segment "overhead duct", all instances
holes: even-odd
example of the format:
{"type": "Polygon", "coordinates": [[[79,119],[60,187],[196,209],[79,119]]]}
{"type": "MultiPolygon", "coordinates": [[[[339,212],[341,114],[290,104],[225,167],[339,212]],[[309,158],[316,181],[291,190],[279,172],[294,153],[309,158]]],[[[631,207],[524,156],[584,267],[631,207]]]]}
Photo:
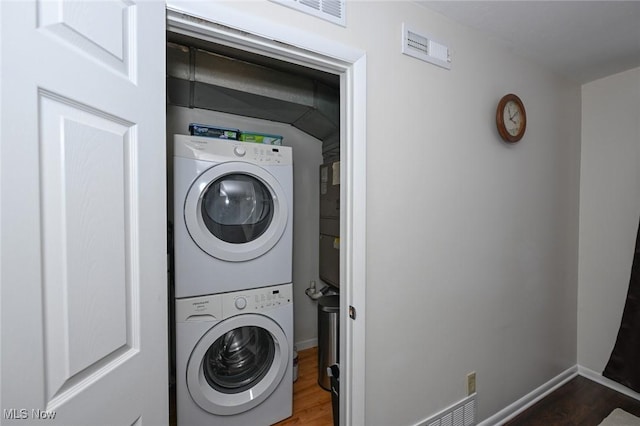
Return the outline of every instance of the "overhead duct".
{"type": "Polygon", "coordinates": [[[339,144],[339,89],[332,87],[310,78],[231,58],[203,50],[168,42],[167,55],[167,96],[170,104],[192,108],[200,108],[290,124],[318,139],[323,141],[323,151],[334,150],[339,144]]]}

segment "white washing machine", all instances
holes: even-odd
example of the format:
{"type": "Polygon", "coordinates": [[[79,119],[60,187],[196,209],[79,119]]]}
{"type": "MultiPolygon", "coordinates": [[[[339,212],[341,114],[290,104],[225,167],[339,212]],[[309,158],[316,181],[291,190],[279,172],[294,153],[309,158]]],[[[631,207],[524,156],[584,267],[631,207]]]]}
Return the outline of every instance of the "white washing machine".
{"type": "Polygon", "coordinates": [[[190,297],[288,283],[292,282],[292,238],[293,192],[292,149],[288,147],[182,135],[174,135],[174,244],[175,298],[190,297]]]}
{"type": "Polygon", "coordinates": [[[293,328],[292,284],[176,300],[176,387],[177,426],[252,426],[271,425],[292,415],[292,374],[293,328]]]}

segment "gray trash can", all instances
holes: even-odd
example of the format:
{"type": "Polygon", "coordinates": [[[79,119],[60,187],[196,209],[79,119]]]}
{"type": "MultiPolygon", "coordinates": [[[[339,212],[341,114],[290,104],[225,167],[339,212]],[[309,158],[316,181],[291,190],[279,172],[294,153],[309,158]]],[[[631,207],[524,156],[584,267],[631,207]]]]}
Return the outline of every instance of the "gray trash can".
{"type": "Polygon", "coordinates": [[[318,384],[327,391],[331,391],[331,383],[330,378],[327,373],[327,368],[334,364],[338,363],[339,345],[339,295],[322,296],[318,301],[318,384]]]}

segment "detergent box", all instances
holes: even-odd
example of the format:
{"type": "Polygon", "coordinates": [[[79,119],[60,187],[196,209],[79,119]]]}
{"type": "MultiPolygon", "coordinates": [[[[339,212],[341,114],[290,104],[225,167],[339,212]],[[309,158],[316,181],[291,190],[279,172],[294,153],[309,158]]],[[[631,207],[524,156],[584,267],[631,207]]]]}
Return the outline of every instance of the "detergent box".
{"type": "Polygon", "coordinates": [[[238,137],[240,133],[239,129],[229,128],[211,125],[206,125],[194,123],[189,123],[189,129],[190,135],[195,136],[201,136],[218,138],[234,140],[238,140],[238,137]]]}
{"type": "Polygon", "coordinates": [[[258,143],[274,145],[282,145],[283,136],[267,134],[255,132],[249,132],[241,131],[239,139],[240,141],[258,143]]]}

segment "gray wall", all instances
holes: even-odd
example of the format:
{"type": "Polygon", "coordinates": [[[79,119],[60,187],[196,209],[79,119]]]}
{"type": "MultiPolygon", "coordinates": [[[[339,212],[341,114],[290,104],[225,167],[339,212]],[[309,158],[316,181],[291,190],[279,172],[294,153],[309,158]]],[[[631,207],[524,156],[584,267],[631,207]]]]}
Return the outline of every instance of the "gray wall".
{"type": "Polygon", "coordinates": [[[322,142],[287,124],[279,123],[205,110],[167,106],[167,117],[168,159],[172,158],[172,134],[188,134],[188,123],[213,124],[245,130],[282,135],[284,145],[293,147],[294,171],[294,213],[293,272],[294,296],[294,339],[300,349],[316,345],[317,337],[316,321],[317,317],[316,302],[311,301],[304,292],[313,279],[321,286],[318,274],[319,194],[319,166],[322,161],[322,142]]]}
{"type": "Polygon", "coordinates": [[[412,425],[466,396],[466,373],[477,371],[478,417],[481,421],[576,364],[580,121],[580,87],[526,60],[479,33],[456,24],[411,1],[347,1],[347,28],[340,27],[267,1],[224,3],[250,17],[263,19],[367,51],[367,172],[366,425],[412,425]],[[453,62],[450,72],[400,54],[402,21],[452,46],[453,62]],[[528,115],[528,130],[522,141],[510,147],[499,140],[494,122],[496,104],[502,95],[513,91],[523,99],[528,115]]]}

